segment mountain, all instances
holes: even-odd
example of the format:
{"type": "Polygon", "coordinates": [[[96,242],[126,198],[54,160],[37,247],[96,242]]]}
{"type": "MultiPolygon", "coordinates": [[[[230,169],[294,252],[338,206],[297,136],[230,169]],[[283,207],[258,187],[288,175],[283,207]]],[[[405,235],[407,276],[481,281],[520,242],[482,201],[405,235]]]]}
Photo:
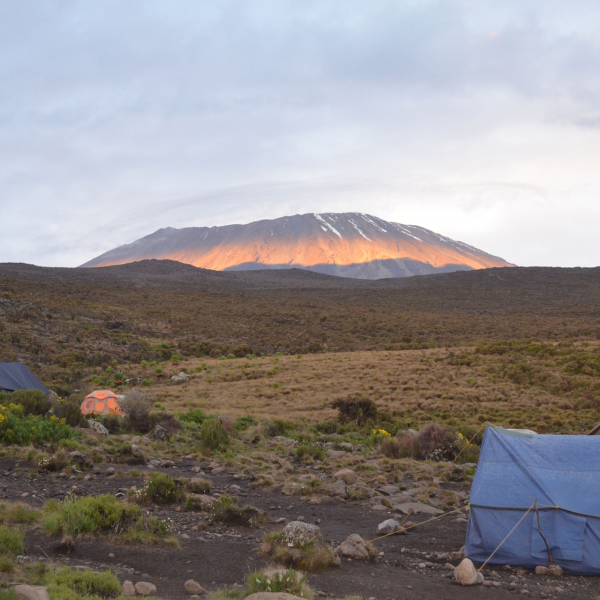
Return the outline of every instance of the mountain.
{"type": "Polygon", "coordinates": [[[219,227],[164,228],[133,242],[109,251],[86,263],[82,267],[97,267],[117,265],[149,259],[168,259],[212,270],[242,270],[301,268],[324,274],[363,279],[378,279],[497,267],[514,266],[500,258],[486,253],[462,242],[456,241],[418,226],[390,222],[362,213],[311,213],[255,222],[244,225],[231,225],[219,227]]]}

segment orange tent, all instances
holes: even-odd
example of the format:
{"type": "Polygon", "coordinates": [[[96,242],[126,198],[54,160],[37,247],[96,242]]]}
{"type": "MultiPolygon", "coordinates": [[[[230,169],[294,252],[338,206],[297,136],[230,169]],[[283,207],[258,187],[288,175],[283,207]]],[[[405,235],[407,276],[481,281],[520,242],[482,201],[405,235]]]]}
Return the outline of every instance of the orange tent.
{"type": "Polygon", "coordinates": [[[85,398],[81,405],[81,410],[82,414],[116,414],[121,416],[125,416],[125,412],[119,403],[119,397],[111,391],[102,390],[100,391],[94,391],[85,398]]]}

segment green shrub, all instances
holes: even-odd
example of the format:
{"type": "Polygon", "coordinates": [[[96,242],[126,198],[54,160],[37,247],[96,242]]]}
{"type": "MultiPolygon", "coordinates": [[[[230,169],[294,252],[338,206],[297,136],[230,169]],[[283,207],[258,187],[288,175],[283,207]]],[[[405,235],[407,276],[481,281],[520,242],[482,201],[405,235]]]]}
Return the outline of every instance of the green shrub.
{"type": "Polygon", "coordinates": [[[257,524],[263,514],[259,510],[252,506],[241,507],[237,505],[237,498],[224,495],[214,502],[210,507],[210,512],[213,520],[227,525],[236,526],[252,526],[257,524]]]}
{"type": "Polygon", "coordinates": [[[62,503],[52,499],[45,504],[43,519],[46,530],[55,535],[101,534],[116,535],[127,541],[138,542],[158,542],[166,540],[169,533],[169,524],[154,517],[144,515],[139,506],[119,502],[111,493],[94,497],[90,496],[77,499],[68,496],[62,503]]]}
{"type": "Polygon", "coordinates": [[[324,569],[328,567],[334,562],[336,558],[332,549],[326,543],[318,543],[314,540],[305,543],[301,545],[293,546],[283,543],[283,537],[282,532],[271,532],[265,534],[260,549],[260,553],[264,556],[269,558],[278,564],[283,564],[296,567],[306,571],[310,571],[324,569]]]}
{"type": "Polygon", "coordinates": [[[209,494],[211,487],[212,483],[201,478],[194,478],[186,480],[186,488],[191,492],[197,494],[209,494]]]}
{"type": "Polygon", "coordinates": [[[314,592],[310,589],[306,583],[306,576],[294,570],[288,570],[260,571],[248,574],[246,581],[246,591],[248,595],[261,592],[279,593],[282,592],[310,600],[314,597],[314,592]]]}
{"type": "Polygon", "coordinates": [[[147,485],[144,489],[140,491],[137,498],[139,502],[151,502],[157,504],[170,504],[185,500],[185,494],[183,482],[180,480],[175,480],[164,473],[154,471],[151,475],[147,485]]]}
{"type": "Polygon", "coordinates": [[[82,598],[89,600],[112,598],[121,594],[121,585],[116,575],[109,571],[97,572],[90,570],[76,570],[69,568],[62,568],[55,571],[50,569],[44,578],[44,583],[48,590],[51,600],[78,600],[82,598]]]}
{"type": "Polygon", "coordinates": [[[45,393],[39,390],[33,389],[29,390],[17,390],[11,393],[8,398],[8,402],[22,406],[25,415],[45,415],[50,406],[45,393]]]}
{"type": "Polygon", "coordinates": [[[201,441],[204,448],[211,451],[220,450],[226,448],[229,444],[229,437],[223,425],[219,419],[209,418],[203,422],[200,432],[201,441]]]}
{"type": "Polygon", "coordinates": [[[0,442],[23,446],[31,444],[40,444],[75,438],[75,431],[62,420],[54,416],[44,417],[37,415],[25,415],[22,405],[9,404],[8,406],[0,404],[0,442]]]}
{"type": "Polygon", "coordinates": [[[24,552],[24,545],[25,533],[18,529],[9,527],[5,525],[0,525],[0,554],[11,557],[12,556],[22,555],[24,552]]]}
{"type": "Polygon", "coordinates": [[[4,589],[6,588],[0,588],[0,600],[15,600],[16,598],[16,593],[13,588],[4,589]]]}
{"type": "Polygon", "coordinates": [[[313,460],[321,460],[325,459],[326,455],[326,450],[314,444],[300,444],[296,450],[296,454],[298,458],[302,461],[313,460]]]}
{"type": "Polygon", "coordinates": [[[40,515],[40,511],[23,504],[9,503],[0,503],[0,525],[16,523],[17,524],[30,524],[36,521],[40,515]]]}

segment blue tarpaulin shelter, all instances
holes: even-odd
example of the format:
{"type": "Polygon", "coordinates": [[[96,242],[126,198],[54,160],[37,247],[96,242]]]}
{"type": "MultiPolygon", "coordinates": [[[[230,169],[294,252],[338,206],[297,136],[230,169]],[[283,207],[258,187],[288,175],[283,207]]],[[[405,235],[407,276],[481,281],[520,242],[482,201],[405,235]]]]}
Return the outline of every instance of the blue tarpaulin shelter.
{"type": "Polygon", "coordinates": [[[23,363],[0,363],[0,391],[5,391],[12,392],[16,390],[35,389],[42,391],[48,395],[49,391],[23,363]]]}
{"type": "MultiPolygon", "coordinates": [[[[600,575],[600,436],[574,435],[535,435],[513,432],[497,427],[488,427],[485,433],[478,465],[471,492],[471,505],[466,545],[467,556],[476,563],[484,563],[536,500],[538,506],[541,530],[550,547],[553,563],[572,573],[600,575]]],[[[536,511],[532,509],[487,564],[519,566],[532,569],[539,565],[548,566],[548,553],[546,545],[539,531],[536,511]]]]}

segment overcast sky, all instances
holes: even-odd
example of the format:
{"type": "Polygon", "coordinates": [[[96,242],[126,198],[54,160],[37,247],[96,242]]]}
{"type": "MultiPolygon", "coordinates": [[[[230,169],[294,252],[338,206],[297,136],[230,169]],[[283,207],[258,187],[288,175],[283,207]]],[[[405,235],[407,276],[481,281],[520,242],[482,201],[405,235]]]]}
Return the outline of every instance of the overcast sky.
{"type": "Polygon", "coordinates": [[[593,266],[600,264],[600,4],[599,0],[243,0],[200,2],[171,0],[81,1],[0,0],[0,260],[55,266],[76,266],[103,252],[164,227],[224,225],[299,213],[360,211],[402,223],[419,225],[468,243],[520,265],[593,266]]]}

